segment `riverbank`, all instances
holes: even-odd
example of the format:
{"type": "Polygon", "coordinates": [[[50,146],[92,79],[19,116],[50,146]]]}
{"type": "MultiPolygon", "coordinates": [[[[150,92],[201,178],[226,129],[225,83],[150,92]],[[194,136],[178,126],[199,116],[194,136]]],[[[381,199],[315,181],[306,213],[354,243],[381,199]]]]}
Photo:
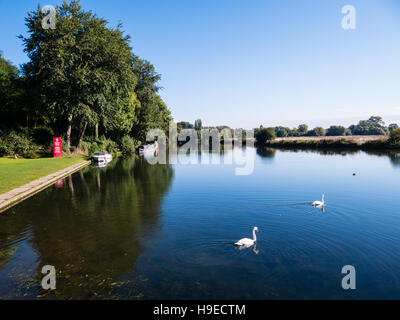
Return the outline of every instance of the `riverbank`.
{"type": "Polygon", "coordinates": [[[400,149],[400,145],[391,143],[388,136],[337,136],[331,137],[325,136],[323,137],[294,137],[278,138],[266,142],[266,146],[271,147],[286,148],[347,148],[358,149],[362,150],[369,149],[400,149]]]}
{"type": "Polygon", "coordinates": [[[82,168],[90,163],[85,157],[66,157],[64,158],[21,159],[0,158],[0,211],[32,195],[65,176],[82,168]]]}

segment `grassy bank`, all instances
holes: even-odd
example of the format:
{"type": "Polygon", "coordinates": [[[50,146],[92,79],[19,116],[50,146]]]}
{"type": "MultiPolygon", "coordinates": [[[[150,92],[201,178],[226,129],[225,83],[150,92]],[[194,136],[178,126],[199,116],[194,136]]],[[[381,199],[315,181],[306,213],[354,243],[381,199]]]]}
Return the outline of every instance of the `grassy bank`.
{"type": "Polygon", "coordinates": [[[86,160],[86,157],[78,156],[69,156],[71,157],[55,158],[23,159],[0,158],[0,194],[1,194],[28,183],[36,179],[40,178],[67,167],[80,162],[86,160]]]}
{"type": "Polygon", "coordinates": [[[337,148],[350,149],[348,148],[357,149],[400,149],[400,144],[392,144],[387,136],[343,136],[341,137],[299,137],[279,138],[267,142],[266,146],[272,147],[285,148],[337,148]]]}

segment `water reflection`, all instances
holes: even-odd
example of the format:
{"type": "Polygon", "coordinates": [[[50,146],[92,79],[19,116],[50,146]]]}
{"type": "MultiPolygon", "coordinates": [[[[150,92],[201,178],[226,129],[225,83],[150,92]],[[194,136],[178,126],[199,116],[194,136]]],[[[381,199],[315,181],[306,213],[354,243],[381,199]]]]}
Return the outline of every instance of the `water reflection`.
{"type": "Polygon", "coordinates": [[[268,158],[273,159],[275,157],[276,153],[276,149],[264,147],[257,147],[257,151],[256,151],[259,156],[263,158],[268,158]]]}
{"type": "Polygon", "coordinates": [[[366,150],[348,149],[346,150],[334,148],[327,148],[319,149],[309,148],[311,149],[289,147],[281,148],[257,147],[257,153],[260,157],[265,158],[274,158],[276,155],[276,151],[288,153],[316,153],[322,155],[340,155],[344,156],[353,155],[364,153],[375,156],[382,157],[388,157],[393,167],[400,167],[400,150],[366,150]]]}
{"type": "MultiPolygon", "coordinates": [[[[36,253],[38,262],[33,275],[25,274],[26,278],[34,277],[34,287],[22,289],[20,293],[32,298],[38,294],[47,298],[88,298],[109,296],[119,284],[117,280],[135,268],[136,262],[146,245],[146,237],[153,237],[157,231],[161,204],[173,178],[173,170],[170,166],[152,165],[135,158],[112,161],[105,169],[100,171],[90,167],[66,178],[67,182],[61,189],[49,188],[6,212],[0,218],[0,270],[5,267],[15,252],[27,240],[36,253]],[[45,292],[38,288],[42,277],[40,270],[44,264],[54,265],[57,271],[57,291],[45,292]]],[[[11,292],[0,285],[0,297],[6,295],[18,296],[18,292],[11,292]]],[[[33,285],[27,280],[26,285],[33,285]]]]}
{"type": "Polygon", "coordinates": [[[386,151],[388,150],[384,150],[380,151],[378,150],[376,151],[365,151],[366,153],[370,155],[380,156],[386,156],[390,158],[391,163],[393,166],[394,167],[400,167],[400,151],[392,150],[386,151]]]}
{"type": "Polygon", "coordinates": [[[0,215],[0,298],[75,298],[216,299],[296,299],[399,298],[400,275],[399,270],[400,227],[396,199],[399,172],[391,167],[398,159],[397,152],[320,150],[301,150],[297,152],[266,148],[250,149],[256,156],[254,175],[236,176],[231,169],[223,166],[224,158],[235,151],[221,152],[221,166],[181,165],[149,165],[144,158],[118,159],[100,171],[91,167],[66,178],[60,188],[53,186],[0,215]],[[341,268],[348,263],[357,266],[359,288],[351,293],[341,289],[341,268]],[[47,293],[40,290],[41,268],[45,264],[54,265],[58,271],[56,292],[47,293]],[[255,247],[237,251],[232,244],[240,234],[245,235],[254,224],[263,231],[255,247]],[[320,197],[322,192],[327,195],[326,215],[311,206],[312,201],[320,197]]]}

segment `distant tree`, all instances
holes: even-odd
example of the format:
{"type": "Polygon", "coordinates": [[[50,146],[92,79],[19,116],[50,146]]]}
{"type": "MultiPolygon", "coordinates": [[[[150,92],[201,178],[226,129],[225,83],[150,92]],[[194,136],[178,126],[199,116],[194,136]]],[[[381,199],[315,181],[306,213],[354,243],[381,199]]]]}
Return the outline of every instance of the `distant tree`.
{"type": "Polygon", "coordinates": [[[183,129],[194,129],[194,128],[193,124],[192,124],[188,122],[182,121],[177,123],[177,130],[180,131],[183,129]]]}
{"type": "Polygon", "coordinates": [[[258,129],[255,135],[256,143],[259,145],[265,145],[267,141],[270,141],[275,139],[276,137],[274,128],[261,128],[263,129],[258,129]]]}
{"type": "Polygon", "coordinates": [[[275,127],[275,133],[277,137],[285,137],[289,136],[291,129],[286,127],[278,126],[280,127],[275,127]]]}
{"type": "Polygon", "coordinates": [[[329,136],[344,136],[351,135],[351,131],[343,126],[330,126],[327,130],[326,135],[329,136]]]}
{"type": "Polygon", "coordinates": [[[369,120],[364,120],[360,121],[357,125],[353,125],[348,128],[352,131],[352,134],[357,135],[386,135],[390,132],[386,126],[385,128],[385,124],[380,116],[373,116],[368,119],[369,120]]]}
{"type": "Polygon", "coordinates": [[[294,128],[289,131],[289,135],[288,136],[292,137],[296,137],[300,136],[300,134],[297,128],[294,128]]]}
{"type": "Polygon", "coordinates": [[[300,126],[299,124],[297,131],[298,129],[298,134],[301,136],[303,136],[307,134],[308,132],[308,126],[305,124],[301,124],[300,126]]]}
{"type": "Polygon", "coordinates": [[[326,132],[324,128],[320,127],[315,127],[315,128],[309,131],[308,134],[310,136],[325,136],[326,134],[326,132]]]}
{"type": "Polygon", "coordinates": [[[394,144],[400,144],[400,128],[395,128],[391,131],[390,136],[390,142],[394,144]]]}
{"type": "Polygon", "coordinates": [[[197,119],[194,124],[195,130],[201,130],[202,128],[202,121],[201,119],[197,119]]]}
{"type": "Polygon", "coordinates": [[[368,122],[376,124],[382,126],[386,125],[385,124],[382,118],[383,117],[377,116],[371,116],[368,121],[368,122]]]}
{"type": "Polygon", "coordinates": [[[398,124],[392,123],[394,124],[390,124],[388,127],[388,128],[390,132],[390,133],[395,129],[399,128],[398,124]]]}
{"type": "Polygon", "coordinates": [[[224,125],[218,125],[220,126],[216,126],[216,129],[220,131],[224,129],[232,129],[228,126],[224,125]]]}

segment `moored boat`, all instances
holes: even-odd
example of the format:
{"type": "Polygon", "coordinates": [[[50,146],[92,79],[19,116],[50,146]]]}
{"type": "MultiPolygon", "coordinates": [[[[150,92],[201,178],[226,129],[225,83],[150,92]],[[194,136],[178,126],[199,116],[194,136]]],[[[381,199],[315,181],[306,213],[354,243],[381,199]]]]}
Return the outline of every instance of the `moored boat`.
{"type": "Polygon", "coordinates": [[[107,153],[95,153],[92,158],[92,162],[96,164],[107,164],[112,161],[112,155],[107,153]]]}

